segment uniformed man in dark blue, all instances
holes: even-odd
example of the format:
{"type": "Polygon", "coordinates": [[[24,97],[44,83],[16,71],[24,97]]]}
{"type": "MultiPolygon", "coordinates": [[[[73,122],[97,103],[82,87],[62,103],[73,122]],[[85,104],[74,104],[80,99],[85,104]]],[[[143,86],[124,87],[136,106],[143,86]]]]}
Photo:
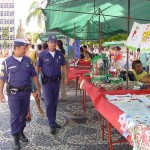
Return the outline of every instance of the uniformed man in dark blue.
{"type": "Polygon", "coordinates": [[[24,129],[26,125],[26,117],[28,110],[30,101],[31,89],[31,76],[33,79],[37,89],[36,94],[37,97],[40,97],[40,88],[38,80],[37,75],[33,66],[30,59],[26,56],[25,55],[27,43],[22,39],[16,39],[14,42],[14,48],[13,55],[9,57],[2,63],[0,75],[0,100],[1,102],[5,102],[5,98],[3,92],[4,84],[7,83],[8,104],[10,109],[10,116],[11,134],[13,135],[14,139],[14,145],[13,149],[16,150],[20,150],[20,144],[19,140],[23,141],[24,142],[28,142],[28,140],[25,136],[23,132],[24,129]]]}
{"type": "Polygon", "coordinates": [[[64,79],[65,84],[69,83],[68,82],[68,77],[67,73],[66,62],[63,53],[58,50],[56,50],[56,44],[57,40],[55,36],[54,35],[50,35],[48,38],[48,43],[47,41],[48,47],[48,49],[44,50],[43,51],[39,53],[39,55],[37,63],[37,70],[42,73],[42,79],[41,77],[42,82],[42,86],[44,97],[46,109],[46,113],[48,118],[48,122],[50,127],[50,132],[53,134],[57,133],[56,132],[56,128],[61,128],[61,126],[56,123],[56,113],[58,100],[60,84],[61,77],[61,66],[63,69],[65,78],[64,79]]]}

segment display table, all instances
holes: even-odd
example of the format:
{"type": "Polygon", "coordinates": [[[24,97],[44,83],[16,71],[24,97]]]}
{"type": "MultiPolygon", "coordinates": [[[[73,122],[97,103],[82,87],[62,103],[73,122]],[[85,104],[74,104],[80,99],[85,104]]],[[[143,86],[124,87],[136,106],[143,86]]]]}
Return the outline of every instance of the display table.
{"type": "MultiPolygon", "coordinates": [[[[102,92],[88,81],[87,79],[82,78],[80,81],[80,86],[83,91],[83,100],[82,98],[83,104],[82,102],[84,111],[85,111],[86,99],[84,97],[86,96],[84,92],[87,92],[91,99],[93,104],[96,109],[108,122],[108,134],[109,138],[110,150],[112,150],[112,144],[117,142],[113,142],[111,138],[111,131],[110,124],[112,124],[122,135],[123,133],[123,132],[120,128],[121,126],[119,122],[118,121],[120,115],[124,113],[123,111],[118,108],[118,107],[114,105],[105,98],[105,94],[113,95],[115,94],[119,95],[131,93],[129,94],[149,94],[150,92],[150,90],[126,90],[110,91],[106,91],[102,92]]],[[[128,142],[132,145],[131,136],[128,136],[127,138],[128,142]]],[[[150,117],[150,114],[149,115],[150,117]]]]}
{"type": "Polygon", "coordinates": [[[68,81],[75,80],[75,86],[76,96],[77,96],[78,82],[79,78],[83,76],[83,74],[87,73],[91,71],[91,68],[87,67],[83,67],[79,66],[77,67],[71,67],[68,71],[68,81]]]}
{"type": "Polygon", "coordinates": [[[68,71],[68,80],[70,81],[76,78],[77,77],[78,77],[86,73],[91,71],[91,69],[89,68],[83,67],[77,66],[79,67],[71,67],[68,71]]]}

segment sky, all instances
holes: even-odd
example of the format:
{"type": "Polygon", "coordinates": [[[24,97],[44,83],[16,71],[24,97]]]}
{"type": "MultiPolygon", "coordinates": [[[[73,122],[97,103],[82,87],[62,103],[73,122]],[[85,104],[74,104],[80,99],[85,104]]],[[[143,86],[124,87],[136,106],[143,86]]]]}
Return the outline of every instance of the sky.
{"type": "MultiPolygon", "coordinates": [[[[15,26],[16,30],[17,30],[19,23],[20,18],[22,21],[23,28],[25,29],[25,32],[32,32],[30,33],[38,31],[42,30],[40,29],[39,29],[37,25],[36,20],[33,19],[29,24],[27,27],[26,23],[26,19],[29,13],[29,10],[30,6],[34,0],[14,0],[15,4],[15,26]]],[[[35,1],[40,1],[40,2],[43,0],[37,0],[35,1]]]]}

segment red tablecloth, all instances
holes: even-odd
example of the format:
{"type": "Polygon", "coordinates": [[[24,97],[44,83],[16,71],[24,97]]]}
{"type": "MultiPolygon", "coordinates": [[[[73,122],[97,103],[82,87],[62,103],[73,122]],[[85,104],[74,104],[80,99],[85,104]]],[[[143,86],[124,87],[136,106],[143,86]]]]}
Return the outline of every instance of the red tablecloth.
{"type": "Polygon", "coordinates": [[[80,66],[91,66],[91,61],[88,61],[80,60],[79,63],[80,66]]]}
{"type": "MultiPolygon", "coordinates": [[[[150,92],[150,90],[122,90],[108,91],[102,92],[88,81],[87,80],[82,78],[81,85],[82,83],[82,89],[86,90],[86,91],[89,95],[95,108],[96,108],[98,112],[104,116],[121,134],[123,134],[122,130],[120,128],[120,123],[118,123],[118,120],[119,116],[124,112],[121,110],[117,107],[108,101],[104,96],[106,94],[114,95],[115,94],[119,95],[131,93],[129,94],[149,94],[150,92]]],[[[131,145],[132,145],[131,141],[131,137],[129,135],[127,139],[128,140],[131,145]]]]}
{"type": "Polygon", "coordinates": [[[68,71],[68,80],[70,81],[76,78],[76,77],[80,77],[84,75],[83,74],[90,72],[91,69],[87,68],[81,68],[77,67],[79,68],[70,68],[68,71]]]}

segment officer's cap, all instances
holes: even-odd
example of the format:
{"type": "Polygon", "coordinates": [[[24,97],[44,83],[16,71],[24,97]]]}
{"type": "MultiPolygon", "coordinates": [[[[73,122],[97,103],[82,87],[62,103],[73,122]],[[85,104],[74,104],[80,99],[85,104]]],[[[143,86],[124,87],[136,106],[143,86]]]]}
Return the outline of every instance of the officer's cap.
{"type": "Polygon", "coordinates": [[[55,35],[49,35],[48,40],[48,41],[57,42],[57,39],[55,35]]]}
{"type": "Polygon", "coordinates": [[[14,42],[14,46],[27,46],[29,44],[23,39],[15,39],[14,42]]]}

